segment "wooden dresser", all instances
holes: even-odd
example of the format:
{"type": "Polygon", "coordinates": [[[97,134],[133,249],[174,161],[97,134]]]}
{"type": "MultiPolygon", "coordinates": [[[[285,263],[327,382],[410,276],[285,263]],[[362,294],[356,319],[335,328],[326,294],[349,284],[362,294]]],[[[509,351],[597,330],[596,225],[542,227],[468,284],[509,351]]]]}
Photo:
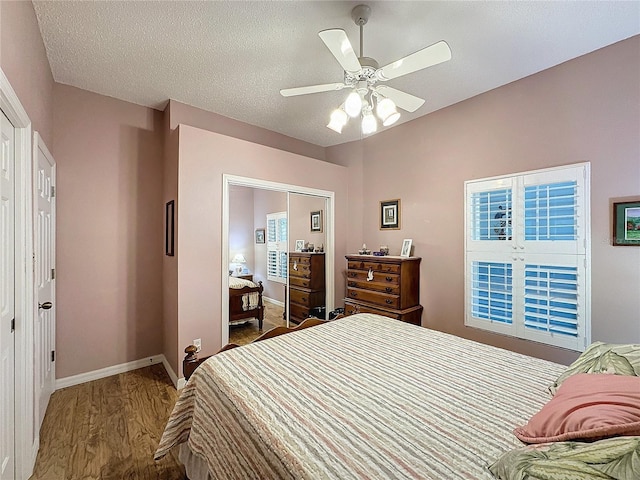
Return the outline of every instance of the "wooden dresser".
{"type": "Polygon", "coordinates": [[[289,252],[289,290],[288,307],[290,314],[290,320],[296,323],[300,323],[308,317],[311,309],[315,307],[324,307],[326,298],[325,285],[325,257],[324,253],[289,252]]]}
{"type": "Polygon", "coordinates": [[[420,282],[420,257],[411,257],[356,255],[347,255],[347,296],[345,300],[345,315],[351,315],[357,313],[373,313],[389,317],[420,326],[423,307],[419,304],[420,282]]]}

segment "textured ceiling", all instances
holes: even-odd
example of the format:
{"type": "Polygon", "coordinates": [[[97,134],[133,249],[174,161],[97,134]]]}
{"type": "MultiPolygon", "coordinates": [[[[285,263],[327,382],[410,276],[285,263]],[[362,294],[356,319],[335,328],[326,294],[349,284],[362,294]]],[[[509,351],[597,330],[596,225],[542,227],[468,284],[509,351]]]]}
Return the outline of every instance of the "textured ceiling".
{"type": "MultiPolygon", "coordinates": [[[[35,1],[34,6],[55,81],[146,106],[163,109],[168,98],[322,146],[328,146],[362,138],[358,122],[351,121],[340,135],[326,128],[330,112],[342,103],[348,92],[344,90],[287,98],[280,96],[279,89],[343,81],[343,71],[317,34],[323,29],[344,28],[357,53],[359,49],[359,30],[350,17],[351,8],[362,2],[290,1],[141,2],[137,1],[35,1]]],[[[450,105],[640,33],[640,1],[544,2],[540,1],[480,2],[411,2],[365,2],[372,7],[371,17],[364,29],[364,54],[385,65],[440,40],[447,41],[452,51],[451,61],[389,81],[388,85],[426,99],[425,104],[413,114],[403,111],[399,124],[450,105]]]]}

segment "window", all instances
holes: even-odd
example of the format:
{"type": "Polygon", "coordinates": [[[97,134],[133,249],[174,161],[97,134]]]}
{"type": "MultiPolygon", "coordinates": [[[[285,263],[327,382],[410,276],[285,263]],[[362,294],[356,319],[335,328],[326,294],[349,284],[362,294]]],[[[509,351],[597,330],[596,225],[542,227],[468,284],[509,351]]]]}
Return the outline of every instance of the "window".
{"type": "Polygon", "coordinates": [[[590,343],[590,283],[589,164],[579,164],[503,177],[465,182],[465,324],[471,326],[521,338],[581,351],[590,343]]]}
{"type": "Polygon", "coordinates": [[[288,245],[287,238],[288,234],[287,215],[286,211],[277,213],[267,214],[267,276],[268,280],[276,281],[282,283],[286,283],[287,279],[288,256],[288,245]]]}

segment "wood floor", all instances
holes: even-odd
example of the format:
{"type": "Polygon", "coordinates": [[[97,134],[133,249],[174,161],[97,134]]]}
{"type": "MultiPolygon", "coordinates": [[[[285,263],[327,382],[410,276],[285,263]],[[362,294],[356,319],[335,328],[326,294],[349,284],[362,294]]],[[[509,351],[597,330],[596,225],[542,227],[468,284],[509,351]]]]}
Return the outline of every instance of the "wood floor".
{"type": "Polygon", "coordinates": [[[154,462],[153,455],[158,444],[166,421],[179,395],[161,363],[147,367],[56,391],[51,398],[41,430],[40,447],[32,480],[120,480],[124,479],[133,480],[185,480],[184,468],[177,459],[177,452],[173,452],[158,462],[154,462]]]}
{"type": "Polygon", "coordinates": [[[277,326],[286,326],[285,322],[282,318],[284,308],[268,302],[265,302],[265,309],[263,321],[263,330],[259,331],[257,319],[253,319],[243,324],[229,326],[229,343],[234,343],[238,345],[246,345],[265,332],[277,326]]]}
{"type": "MultiPolygon", "coordinates": [[[[161,363],[148,367],[59,390],[52,395],[41,429],[40,448],[31,480],[186,480],[184,468],[177,459],[177,450],[157,462],[152,459],[166,422],[179,395],[161,363]]],[[[282,319],[283,308],[267,302],[262,332],[258,330],[257,320],[230,329],[230,341],[239,344],[249,343],[263,332],[285,323],[282,319]]]]}

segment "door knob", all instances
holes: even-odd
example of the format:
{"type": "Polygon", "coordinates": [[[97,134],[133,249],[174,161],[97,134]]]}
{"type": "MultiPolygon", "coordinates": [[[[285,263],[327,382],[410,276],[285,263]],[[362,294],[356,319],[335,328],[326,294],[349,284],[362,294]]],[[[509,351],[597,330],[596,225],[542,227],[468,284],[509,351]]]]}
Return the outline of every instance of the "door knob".
{"type": "Polygon", "coordinates": [[[39,303],[38,305],[40,310],[41,309],[48,310],[52,308],[53,305],[52,302],[45,302],[41,304],[39,303]]]}

